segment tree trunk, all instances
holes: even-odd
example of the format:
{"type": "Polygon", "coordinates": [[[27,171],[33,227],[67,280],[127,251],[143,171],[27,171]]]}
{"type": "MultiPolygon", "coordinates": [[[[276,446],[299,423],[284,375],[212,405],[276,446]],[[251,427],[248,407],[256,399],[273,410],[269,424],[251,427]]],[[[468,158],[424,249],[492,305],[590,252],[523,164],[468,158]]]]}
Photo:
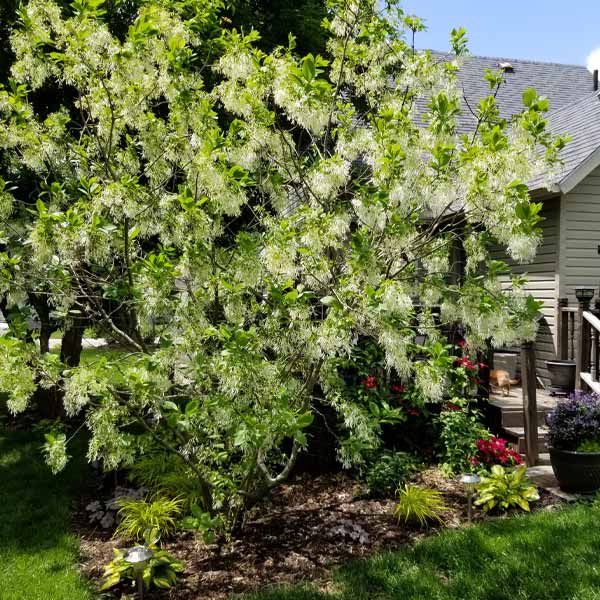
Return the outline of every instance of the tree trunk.
{"type": "Polygon", "coordinates": [[[70,367],[75,367],[79,365],[81,356],[83,335],[87,321],[79,316],[73,319],[71,326],[65,332],[62,340],[60,356],[61,362],[70,367]]]}
{"type": "Polygon", "coordinates": [[[44,354],[50,352],[50,340],[52,333],[56,330],[56,326],[52,321],[50,315],[50,309],[46,297],[38,294],[28,293],[30,304],[35,308],[40,324],[39,338],[40,354],[44,354]]]}

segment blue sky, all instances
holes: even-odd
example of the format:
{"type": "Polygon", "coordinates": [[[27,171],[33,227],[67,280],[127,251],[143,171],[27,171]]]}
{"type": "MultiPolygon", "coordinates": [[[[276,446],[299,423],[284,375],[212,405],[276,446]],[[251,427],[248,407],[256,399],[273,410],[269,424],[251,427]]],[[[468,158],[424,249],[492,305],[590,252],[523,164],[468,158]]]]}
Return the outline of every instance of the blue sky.
{"type": "Polygon", "coordinates": [[[448,49],[449,31],[454,27],[464,26],[468,31],[470,51],[474,54],[497,57],[517,58],[585,65],[588,55],[594,50],[600,48],[600,0],[405,0],[403,6],[406,11],[424,18],[429,29],[417,38],[417,47],[441,50],[448,49]]]}

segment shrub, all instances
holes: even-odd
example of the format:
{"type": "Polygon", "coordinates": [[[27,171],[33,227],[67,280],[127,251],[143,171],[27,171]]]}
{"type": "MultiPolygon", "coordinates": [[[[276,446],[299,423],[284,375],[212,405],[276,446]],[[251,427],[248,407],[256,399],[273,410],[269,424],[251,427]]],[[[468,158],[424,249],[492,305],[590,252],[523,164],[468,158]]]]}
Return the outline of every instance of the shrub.
{"type": "MultiPolygon", "coordinates": [[[[184,570],[183,564],[166,551],[158,547],[155,542],[147,545],[153,554],[143,572],[144,587],[148,589],[155,587],[163,589],[168,589],[176,584],[177,575],[184,570]]],[[[136,575],[133,565],[125,560],[126,549],[113,548],[114,559],[105,567],[103,575],[104,581],[100,588],[100,591],[106,590],[119,584],[128,581],[136,582],[136,575]]]]}
{"type": "Polygon", "coordinates": [[[398,489],[399,500],[395,510],[395,516],[399,523],[424,527],[431,523],[443,523],[443,514],[448,508],[441,494],[438,490],[427,488],[412,484],[406,484],[403,488],[398,489]]]}
{"type": "Polygon", "coordinates": [[[554,410],[547,416],[548,434],[549,445],[557,449],[575,451],[585,442],[597,439],[600,431],[600,396],[596,394],[577,392],[565,400],[559,402],[554,410]]]}
{"type": "Polygon", "coordinates": [[[405,452],[398,452],[384,451],[370,466],[366,474],[365,480],[369,489],[369,493],[374,496],[379,496],[392,495],[399,486],[411,478],[418,472],[419,466],[419,462],[417,458],[410,454],[405,452]]]}
{"type": "Polygon", "coordinates": [[[488,468],[494,465],[515,466],[522,463],[522,459],[519,453],[512,449],[507,447],[507,440],[492,435],[490,439],[480,439],[476,441],[477,452],[470,462],[475,466],[482,466],[488,468]]]}
{"type": "Polygon", "coordinates": [[[138,540],[142,539],[146,530],[157,530],[161,536],[172,534],[176,528],[176,519],[179,515],[184,504],[184,498],[169,499],[162,497],[156,497],[152,499],[137,499],[125,498],[118,500],[120,522],[115,532],[115,537],[138,540]]]}
{"type": "Polygon", "coordinates": [[[472,466],[470,459],[474,456],[477,450],[477,440],[486,439],[490,436],[489,432],[480,421],[480,412],[469,408],[468,401],[461,399],[453,399],[438,416],[438,423],[441,427],[439,436],[441,465],[443,471],[447,474],[454,474],[471,470],[472,466]]]}
{"type": "Polygon", "coordinates": [[[526,465],[521,465],[512,469],[506,469],[499,465],[493,465],[489,475],[484,476],[477,488],[478,496],[474,505],[481,506],[487,512],[497,509],[502,512],[512,507],[519,507],[526,511],[530,510],[529,502],[540,499],[537,489],[526,477],[526,465]]]}

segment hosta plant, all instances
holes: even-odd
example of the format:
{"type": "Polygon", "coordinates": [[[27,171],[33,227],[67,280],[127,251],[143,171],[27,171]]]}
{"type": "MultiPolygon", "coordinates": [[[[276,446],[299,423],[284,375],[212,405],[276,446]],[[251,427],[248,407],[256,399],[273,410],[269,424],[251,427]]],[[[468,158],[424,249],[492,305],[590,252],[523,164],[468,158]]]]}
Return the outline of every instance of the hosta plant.
{"type": "Polygon", "coordinates": [[[514,468],[505,468],[500,465],[493,465],[489,475],[484,475],[477,487],[477,498],[475,502],[475,506],[481,506],[485,512],[494,511],[503,512],[514,507],[518,507],[526,511],[530,511],[530,503],[540,499],[536,486],[532,484],[526,475],[526,465],[521,465],[514,468]]]}
{"type": "MultiPolygon", "coordinates": [[[[157,545],[156,537],[153,532],[156,542],[146,544],[153,554],[143,572],[143,582],[146,589],[156,588],[167,589],[173,587],[176,583],[178,574],[184,572],[184,566],[168,552],[157,545]]],[[[136,583],[136,575],[133,565],[125,560],[126,549],[114,548],[113,552],[114,556],[112,561],[107,564],[103,574],[104,580],[99,591],[106,590],[123,583],[128,582],[136,583]]]]}
{"type": "Polygon", "coordinates": [[[150,529],[155,530],[163,537],[172,534],[177,526],[177,519],[180,515],[185,501],[183,497],[175,498],[155,497],[140,499],[125,498],[117,500],[119,523],[114,535],[125,539],[140,540],[144,537],[144,532],[150,529]]]}
{"type": "Polygon", "coordinates": [[[398,490],[398,502],[395,509],[395,516],[399,524],[414,525],[421,527],[425,527],[431,524],[440,524],[444,522],[443,513],[449,509],[440,491],[433,489],[424,487],[414,484],[406,484],[398,490]]]}

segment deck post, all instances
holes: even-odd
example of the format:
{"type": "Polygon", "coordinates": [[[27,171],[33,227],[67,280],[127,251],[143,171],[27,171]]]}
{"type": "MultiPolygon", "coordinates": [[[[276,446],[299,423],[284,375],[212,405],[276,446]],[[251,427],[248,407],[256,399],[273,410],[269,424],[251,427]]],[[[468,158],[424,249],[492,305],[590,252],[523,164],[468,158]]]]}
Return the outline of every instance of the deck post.
{"type": "Polygon", "coordinates": [[[569,313],[563,310],[568,306],[568,298],[560,298],[558,301],[558,323],[559,325],[557,333],[558,340],[557,341],[558,358],[562,360],[567,360],[569,357],[568,347],[569,339],[569,313]]]}
{"type": "Polygon", "coordinates": [[[524,423],[524,429],[526,448],[526,462],[528,466],[533,466],[537,464],[538,460],[538,425],[537,418],[538,414],[537,407],[537,383],[535,349],[535,342],[523,342],[521,348],[521,369],[524,423]]]}
{"type": "Polygon", "coordinates": [[[578,339],[576,359],[576,377],[575,386],[576,390],[582,390],[584,385],[580,374],[587,371],[589,361],[590,345],[590,330],[588,322],[584,318],[583,314],[590,309],[590,304],[591,298],[578,298],[577,324],[578,330],[578,339]]]}

